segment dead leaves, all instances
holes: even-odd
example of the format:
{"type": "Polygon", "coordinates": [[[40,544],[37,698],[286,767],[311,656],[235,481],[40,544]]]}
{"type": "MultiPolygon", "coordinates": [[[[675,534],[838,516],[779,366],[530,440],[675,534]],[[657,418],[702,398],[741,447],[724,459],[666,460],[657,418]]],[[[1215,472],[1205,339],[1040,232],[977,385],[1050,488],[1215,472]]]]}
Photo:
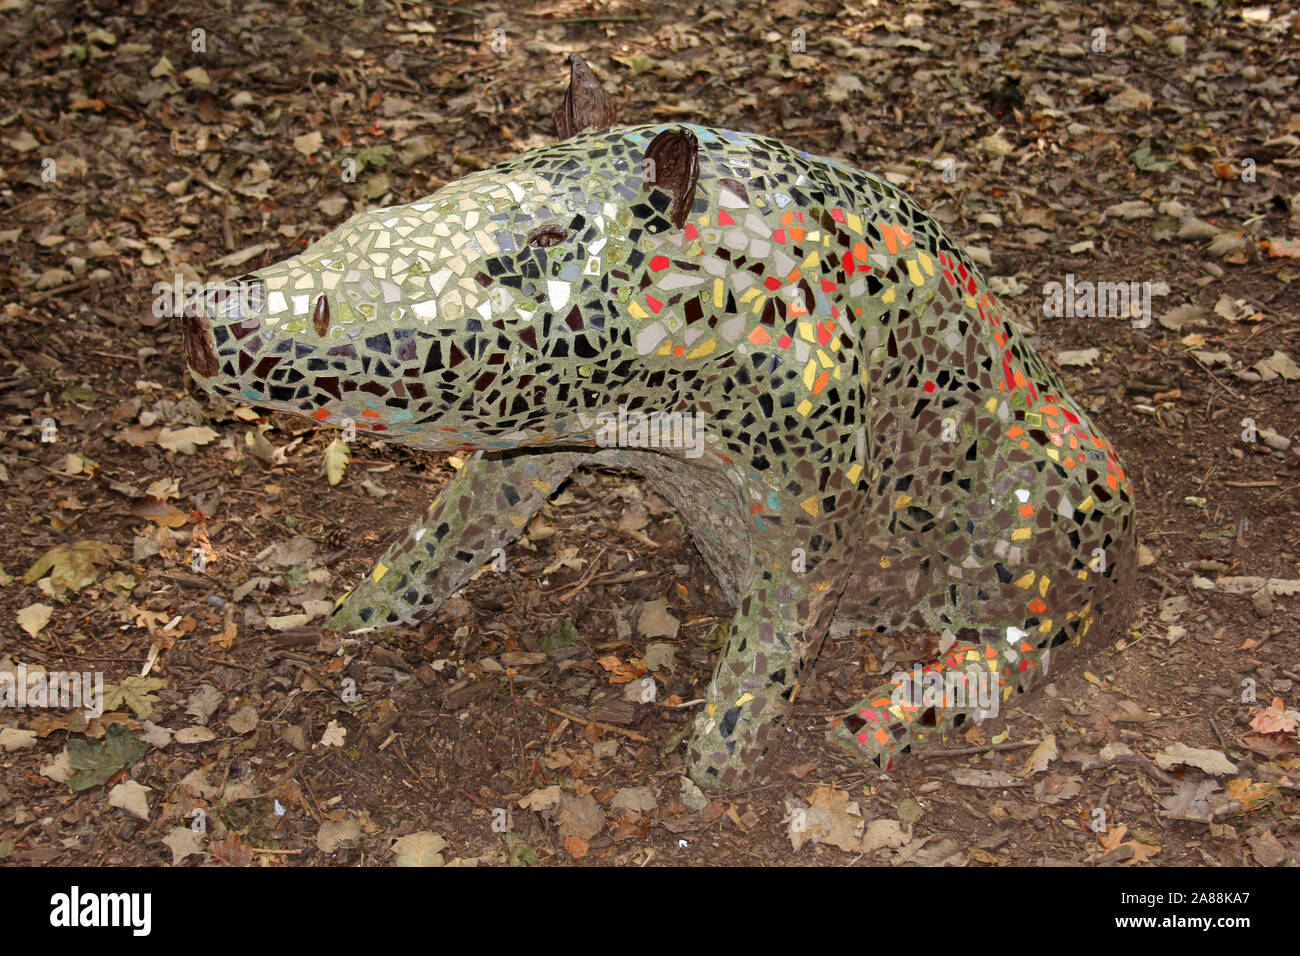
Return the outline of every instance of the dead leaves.
{"type": "Polygon", "coordinates": [[[132,675],[123,679],[120,684],[106,684],[104,688],[103,710],[112,711],[123,705],[127,705],[140,719],[147,719],[152,716],[154,708],[160,701],[154,692],[168,686],[168,680],[164,678],[155,678],[132,675]]]}
{"type": "Polygon", "coordinates": [[[104,742],[99,744],[83,739],[68,740],[67,749],[70,765],[74,771],[66,784],[75,792],[107,782],[117,772],[130,766],[144,756],[148,746],[143,742],[134,738],[126,727],[116,723],[108,727],[104,742]]]}
{"type": "Polygon", "coordinates": [[[1261,242],[1261,249],[1269,256],[1275,258],[1300,258],[1300,240],[1291,240],[1274,238],[1261,242]]]}
{"type": "Polygon", "coordinates": [[[853,851],[860,850],[865,825],[858,803],[850,800],[848,792],[826,787],[818,787],[811,796],[808,808],[792,807],[789,816],[789,838],[796,853],[808,842],[821,843],[853,851]]]}
{"type": "Polygon", "coordinates": [[[11,752],[32,747],[35,745],[37,734],[35,730],[11,728],[0,729],[0,747],[6,752],[11,752]]]}
{"type": "Polygon", "coordinates": [[[959,767],[950,771],[953,782],[960,786],[965,786],[988,789],[997,789],[1023,787],[1027,785],[1025,781],[1004,771],[993,769],[982,769],[959,767]]]}
{"type": "Polygon", "coordinates": [[[35,603],[19,610],[16,615],[17,624],[31,637],[36,637],[48,623],[53,613],[53,607],[43,603],[35,603]]]}
{"type": "Polygon", "coordinates": [[[1150,93],[1126,84],[1122,90],[1107,100],[1103,107],[1107,112],[1114,113],[1151,110],[1154,101],[1150,93]]]}
{"type": "Polygon", "coordinates": [[[330,720],[319,742],[319,746],[326,747],[342,747],[346,741],[347,729],[341,725],[335,720],[330,720]]]}
{"type": "Polygon", "coordinates": [[[1252,367],[1259,373],[1262,381],[1268,381],[1279,377],[1288,382],[1300,379],[1300,366],[1286,353],[1276,349],[1270,356],[1257,363],[1252,367]]]}
{"type": "Polygon", "coordinates": [[[75,542],[70,545],[58,545],[50,549],[35,562],[22,578],[24,585],[40,580],[40,589],[53,597],[62,597],[66,591],[78,592],[96,582],[103,572],[99,569],[122,559],[123,549],[108,542],[88,539],[75,542]]]}
{"type": "Polygon", "coordinates": [[[114,786],[109,793],[108,802],[110,806],[124,810],[139,819],[147,822],[149,818],[149,808],[147,795],[153,789],[128,779],[114,786]]]}
{"type": "Polygon", "coordinates": [[[671,640],[676,637],[681,623],[669,613],[666,598],[660,599],[643,603],[637,625],[639,632],[646,637],[664,637],[671,640]]]}
{"type": "Polygon", "coordinates": [[[1285,756],[1300,753],[1300,737],[1295,729],[1300,722],[1300,712],[1286,708],[1281,698],[1275,698],[1271,705],[1255,714],[1249,724],[1253,732],[1240,739],[1241,744],[1252,751],[1272,760],[1285,756]]]}
{"type": "Polygon", "coordinates": [[[582,859],[589,854],[596,839],[604,832],[601,845],[632,839],[643,839],[648,833],[653,822],[649,816],[659,805],[650,787],[593,790],[578,782],[579,793],[570,793],[556,785],[532,791],[516,801],[516,806],[552,821],[567,853],[573,859],[582,859]],[[602,802],[609,805],[609,813],[601,806],[602,802]]]}
{"type": "Polygon", "coordinates": [[[302,155],[310,157],[319,151],[323,143],[323,134],[318,130],[314,130],[308,133],[294,137],[292,141],[293,147],[302,155]]]}
{"type": "Polygon", "coordinates": [[[1169,769],[1180,766],[1194,767],[1211,775],[1223,775],[1237,772],[1237,767],[1219,750],[1191,748],[1178,741],[1168,746],[1155,756],[1155,762],[1161,769],[1169,769]]]}
{"type": "Polygon", "coordinates": [[[342,479],[351,458],[351,451],[348,443],[336,438],[327,447],[323,455],[321,471],[326,477],[331,486],[338,485],[342,479]]]}
{"type": "Polygon", "coordinates": [[[1139,863],[1151,858],[1162,850],[1159,846],[1143,843],[1136,839],[1128,839],[1128,825],[1121,825],[1111,828],[1097,837],[1105,852],[1105,857],[1108,862],[1121,862],[1127,864],[1139,863]]]}
{"type": "Polygon", "coordinates": [[[532,791],[517,802],[517,806],[522,809],[541,813],[553,810],[559,803],[562,793],[561,789],[557,784],[548,787],[532,791]]]}
{"type": "Polygon", "coordinates": [[[1284,734],[1295,733],[1300,714],[1293,710],[1286,710],[1282,698],[1276,696],[1270,706],[1262,710],[1252,717],[1250,724],[1251,729],[1260,734],[1268,734],[1279,733],[1284,734]]]}
{"type": "Polygon", "coordinates": [[[187,455],[192,455],[196,453],[198,446],[208,444],[220,437],[218,432],[206,426],[188,426],[175,429],[164,427],[160,429],[155,442],[165,449],[178,452],[187,455]]]}
{"type": "Polygon", "coordinates": [[[576,836],[587,842],[605,827],[605,814],[591,793],[581,797],[566,793],[561,793],[554,814],[554,819],[560,835],[566,838],[576,836]]]}
{"type": "Polygon", "coordinates": [[[161,498],[147,495],[133,499],[130,504],[130,510],[133,515],[172,529],[182,526],[190,520],[187,512],[182,511],[161,498]]]}
{"type": "Polygon", "coordinates": [[[883,818],[865,820],[860,806],[847,792],[831,787],[817,787],[804,808],[798,801],[788,801],[788,835],[795,853],[809,843],[828,845],[857,855],[888,851],[891,864],[914,863],[922,865],[963,865],[963,854],[952,840],[935,835],[921,836],[914,833],[912,824],[923,811],[914,800],[903,800],[897,808],[901,819],[883,818]]]}
{"type": "Polygon", "coordinates": [[[394,842],[391,848],[394,855],[394,865],[398,867],[440,867],[446,865],[441,851],[447,846],[446,840],[440,836],[428,831],[421,831],[401,837],[394,842]]]}
{"type": "Polygon", "coordinates": [[[253,850],[237,833],[227,832],[224,836],[211,840],[208,847],[208,854],[211,862],[222,865],[236,867],[245,867],[251,865],[253,861],[253,850]]]}
{"type": "Polygon", "coordinates": [[[1175,781],[1173,793],[1161,798],[1161,815],[1170,818],[1210,824],[1220,816],[1231,811],[1231,798],[1221,793],[1222,789],[1216,781],[1204,778],[1196,779],[1190,777],[1175,781]]]}
{"type": "Polygon", "coordinates": [[[203,845],[203,835],[189,827],[178,827],[171,828],[168,834],[161,842],[172,851],[172,865],[176,865],[191,855],[200,855],[206,852],[203,845]]]}
{"type": "Polygon", "coordinates": [[[1057,759],[1058,753],[1056,738],[1054,734],[1049,734],[1037,746],[1026,762],[1022,775],[1026,777],[1045,771],[1051,762],[1057,759]]]}
{"type": "Polygon", "coordinates": [[[645,674],[645,668],[631,661],[624,661],[615,655],[608,655],[597,660],[597,664],[610,673],[609,682],[615,684],[628,683],[645,674]]]}
{"type": "Polygon", "coordinates": [[[1227,796],[1241,804],[1243,812],[1249,812],[1270,805],[1278,788],[1276,782],[1255,782],[1248,778],[1240,778],[1228,781],[1226,788],[1227,796]]]}

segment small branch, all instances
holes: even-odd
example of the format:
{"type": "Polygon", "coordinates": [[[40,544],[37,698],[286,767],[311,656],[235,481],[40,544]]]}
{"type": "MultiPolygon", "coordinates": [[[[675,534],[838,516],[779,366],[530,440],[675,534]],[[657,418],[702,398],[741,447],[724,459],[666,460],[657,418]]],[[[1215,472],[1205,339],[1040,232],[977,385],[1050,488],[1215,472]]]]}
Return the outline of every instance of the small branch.
{"type": "Polygon", "coordinates": [[[1218,727],[1217,724],[1213,718],[1209,718],[1209,722],[1212,729],[1225,753],[1229,750],[1229,745],[1223,734],[1218,727]]]}
{"type": "Polygon", "coordinates": [[[1244,401],[1245,399],[1223,383],[1215,374],[1189,351],[1188,354],[1198,366],[1210,376],[1214,381],[1218,385],[1239,401],[1244,401]]]}
{"type": "Polygon", "coordinates": [[[51,289],[36,296],[29,300],[27,304],[33,306],[41,303],[55,296],[68,292],[81,289],[90,284],[88,279],[87,279],[71,283],[51,289]]]}
{"type": "Polygon", "coordinates": [[[597,721],[592,718],[579,716],[546,705],[538,704],[535,705],[553,714],[584,725],[592,725],[603,731],[619,734],[639,742],[650,743],[650,738],[636,732],[627,729],[597,721]]]}
{"type": "Polygon", "coordinates": [[[135,111],[128,109],[110,101],[103,100],[105,106],[112,110],[129,118],[134,120],[146,122],[162,130],[170,135],[173,130],[154,117],[147,113],[142,111],[135,111]]]}
{"type": "Polygon", "coordinates": [[[550,24],[567,24],[613,22],[641,22],[648,18],[638,15],[617,15],[550,19],[541,14],[532,14],[526,13],[521,15],[526,18],[537,20],[550,24]]]}
{"type": "Polygon", "coordinates": [[[227,667],[238,669],[248,673],[256,673],[258,669],[232,661],[210,657],[195,653],[194,656],[201,660],[227,667]]]}
{"type": "Polygon", "coordinates": [[[983,746],[977,746],[927,752],[919,751],[912,754],[914,758],[918,759],[965,756],[990,752],[1001,752],[1018,750],[1037,746],[1042,742],[1037,740],[1015,742],[1006,742],[999,744],[983,746]]]}
{"type": "Polygon", "coordinates": [[[428,5],[433,9],[441,10],[455,14],[463,15],[473,17],[481,20],[486,19],[487,14],[471,10],[434,3],[428,5]]]}
{"type": "Polygon", "coordinates": [[[1171,776],[1166,774],[1157,767],[1153,761],[1146,757],[1139,755],[1138,766],[1142,771],[1154,780],[1166,786],[1172,787],[1176,787],[1177,781],[1171,776]]]}

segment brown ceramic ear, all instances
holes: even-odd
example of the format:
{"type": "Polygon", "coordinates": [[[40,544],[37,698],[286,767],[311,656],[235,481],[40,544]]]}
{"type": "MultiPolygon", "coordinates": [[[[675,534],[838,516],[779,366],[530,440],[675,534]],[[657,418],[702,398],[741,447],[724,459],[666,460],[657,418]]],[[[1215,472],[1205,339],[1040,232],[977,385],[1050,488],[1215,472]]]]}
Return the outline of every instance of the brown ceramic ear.
{"type": "Polygon", "coordinates": [[[595,75],[580,56],[575,53],[571,55],[571,79],[562,104],[553,116],[559,138],[566,139],[585,129],[607,129],[613,125],[615,117],[613,101],[600,85],[595,75]]]}
{"type": "Polygon", "coordinates": [[[684,226],[693,204],[698,175],[698,143],[694,134],[685,129],[663,131],[647,146],[643,168],[646,172],[643,184],[646,189],[658,188],[674,196],[671,218],[677,229],[684,226]]]}

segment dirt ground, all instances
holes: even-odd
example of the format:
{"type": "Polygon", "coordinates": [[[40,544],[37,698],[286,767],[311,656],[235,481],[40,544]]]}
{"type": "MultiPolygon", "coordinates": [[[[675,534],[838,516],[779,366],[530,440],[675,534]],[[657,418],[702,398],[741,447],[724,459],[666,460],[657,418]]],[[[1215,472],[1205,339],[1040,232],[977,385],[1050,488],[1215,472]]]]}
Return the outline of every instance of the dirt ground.
{"type": "Polygon", "coordinates": [[[409,2],[226,4],[0,1],[0,670],[102,671],[111,712],[89,721],[76,710],[0,708],[0,859],[16,864],[387,865],[395,861],[562,865],[945,864],[1285,865],[1300,862],[1298,708],[1300,668],[1300,220],[1300,36],[1295,3],[922,3],[534,2],[453,6],[409,2]],[[156,283],[218,280],[294,253],[361,208],[412,200],[459,176],[550,141],[569,51],[583,53],[629,122],[672,119],[759,131],[889,177],[921,201],[971,252],[1120,452],[1135,482],[1145,563],[1131,631],[938,753],[884,772],[858,767],[823,738],[828,719],[906,658],[878,659],[851,636],[828,642],[762,781],[746,791],[711,796],[682,786],[682,741],[717,656],[708,639],[730,612],[675,513],[634,475],[593,470],[574,477],[508,552],[505,571],[485,571],[423,627],[343,640],[321,629],[323,603],[354,582],[451,475],[456,462],[362,439],[337,486],[321,473],[332,432],[306,421],[208,401],[185,373],[177,320],[152,314],[156,283]],[[1044,315],[1045,283],[1150,282],[1150,321],[1044,315]]]}

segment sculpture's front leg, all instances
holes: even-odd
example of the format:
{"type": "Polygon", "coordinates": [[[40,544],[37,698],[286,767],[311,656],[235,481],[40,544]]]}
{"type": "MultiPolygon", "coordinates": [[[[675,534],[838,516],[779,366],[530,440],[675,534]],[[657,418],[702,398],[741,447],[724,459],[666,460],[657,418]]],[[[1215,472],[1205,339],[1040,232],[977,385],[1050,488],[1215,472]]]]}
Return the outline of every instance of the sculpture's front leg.
{"type": "Polygon", "coordinates": [[[841,573],[827,566],[817,573],[791,571],[788,555],[783,563],[775,556],[741,596],[728,640],[706,694],[705,705],[695,722],[687,756],[688,773],[698,784],[711,788],[731,788],[747,784],[781,721],[788,713],[802,673],[815,660],[844,583],[841,573]]]}
{"type": "Polygon", "coordinates": [[[560,483],[588,456],[580,452],[481,452],[470,458],[407,533],[390,547],[363,581],[340,599],[328,627],[341,631],[417,623],[432,614],[440,604],[461,588],[495,551],[512,541],[560,483]]]}

